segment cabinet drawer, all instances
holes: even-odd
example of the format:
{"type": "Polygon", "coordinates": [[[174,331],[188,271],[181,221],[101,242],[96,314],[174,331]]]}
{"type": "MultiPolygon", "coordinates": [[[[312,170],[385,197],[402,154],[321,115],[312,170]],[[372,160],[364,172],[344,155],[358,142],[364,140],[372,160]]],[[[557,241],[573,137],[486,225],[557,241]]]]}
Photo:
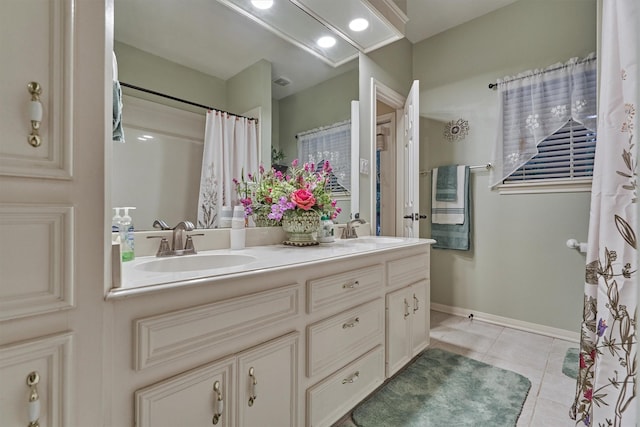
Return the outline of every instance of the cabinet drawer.
{"type": "Polygon", "coordinates": [[[136,371],[221,345],[240,338],[266,331],[277,322],[291,321],[299,315],[299,285],[291,285],[276,289],[182,310],[136,320],[135,329],[136,371]]]}
{"type": "Polygon", "coordinates": [[[311,377],[321,373],[328,373],[343,366],[373,347],[383,342],[384,336],[384,300],[380,298],[347,311],[341,313],[309,326],[307,332],[308,347],[307,358],[307,376],[311,377]]]}
{"type": "Polygon", "coordinates": [[[387,266],[388,276],[387,286],[396,288],[399,287],[403,287],[424,279],[429,278],[429,268],[430,270],[429,253],[415,255],[405,258],[390,261],[387,266]]]}
{"type": "Polygon", "coordinates": [[[380,265],[374,265],[370,267],[359,269],[307,281],[307,312],[310,313],[325,309],[330,307],[335,310],[342,310],[363,302],[371,298],[373,291],[383,286],[383,267],[380,265]]]}
{"type": "Polygon", "coordinates": [[[384,380],[384,352],[382,346],[378,346],[343,369],[307,390],[307,426],[313,427],[330,426],[380,385],[384,380]]]}

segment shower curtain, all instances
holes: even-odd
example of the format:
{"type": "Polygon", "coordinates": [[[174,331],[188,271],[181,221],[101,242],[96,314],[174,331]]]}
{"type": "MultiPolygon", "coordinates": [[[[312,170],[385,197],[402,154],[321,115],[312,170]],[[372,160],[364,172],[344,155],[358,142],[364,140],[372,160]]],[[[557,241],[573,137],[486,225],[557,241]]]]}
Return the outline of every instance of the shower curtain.
{"type": "Polygon", "coordinates": [[[602,20],[601,71],[598,124],[598,135],[593,178],[585,285],[583,317],[579,361],[580,367],[574,403],[570,414],[577,425],[596,426],[635,426],[637,421],[636,378],[636,350],[638,263],[636,227],[638,223],[636,171],[638,116],[638,16],[638,0],[603,0],[602,20]]]}
{"type": "Polygon", "coordinates": [[[232,206],[238,204],[236,190],[233,180],[258,170],[258,126],[256,120],[237,116],[228,113],[211,110],[207,112],[199,197],[198,206],[197,228],[215,228],[218,224],[218,214],[222,206],[232,206]]]}

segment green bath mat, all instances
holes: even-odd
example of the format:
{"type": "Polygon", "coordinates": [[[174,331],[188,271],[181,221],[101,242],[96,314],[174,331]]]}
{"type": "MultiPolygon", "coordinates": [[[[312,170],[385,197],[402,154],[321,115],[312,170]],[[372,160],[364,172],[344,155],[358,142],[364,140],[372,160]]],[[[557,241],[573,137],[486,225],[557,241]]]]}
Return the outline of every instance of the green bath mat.
{"type": "Polygon", "coordinates": [[[518,374],[436,348],[428,350],[353,411],[352,418],[357,427],[379,427],[383,426],[404,427],[483,426],[500,427],[515,426],[532,383],[528,379],[518,374]]]}
{"type": "Polygon", "coordinates": [[[579,367],[579,348],[569,348],[566,353],[565,357],[563,361],[562,372],[570,378],[577,379],[579,367]]]}

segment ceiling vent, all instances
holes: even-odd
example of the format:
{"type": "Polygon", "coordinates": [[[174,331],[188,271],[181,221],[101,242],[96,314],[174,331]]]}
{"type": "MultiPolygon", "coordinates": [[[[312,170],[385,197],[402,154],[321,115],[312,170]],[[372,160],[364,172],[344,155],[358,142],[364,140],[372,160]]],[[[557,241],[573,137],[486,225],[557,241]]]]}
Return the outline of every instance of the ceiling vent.
{"type": "Polygon", "coordinates": [[[288,78],[281,76],[274,79],[273,82],[275,84],[283,87],[288,85],[292,82],[288,78]]]}

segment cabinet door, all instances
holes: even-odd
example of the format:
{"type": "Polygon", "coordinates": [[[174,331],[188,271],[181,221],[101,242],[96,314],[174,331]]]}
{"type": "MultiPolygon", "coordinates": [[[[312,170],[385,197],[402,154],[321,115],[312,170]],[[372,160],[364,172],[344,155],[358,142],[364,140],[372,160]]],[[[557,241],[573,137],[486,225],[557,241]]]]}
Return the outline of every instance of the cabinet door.
{"type": "Polygon", "coordinates": [[[242,353],[238,357],[238,427],[294,427],[298,425],[298,393],[297,386],[299,374],[298,361],[298,348],[299,334],[296,332],[268,342],[242,353]]]}
{"type": "Polygon", "coordinates": [[[234,382],[233,368],[235,359],[232,357],[201,367],[137,391],[135,395],[136,407],[136,427],[173,427],[180,426],[185,427],[214,426],[228,427],[233,426],[233,409],[230,401],[234,392],[233,386],[234,382]]]}
{"type": "Polygon", "coordinates": [[[386,295],[386,376],[389,377],[410,360],[411,356],[410,351],[410,326],[412,314],[411,307],[410,296],[407,288],[403,288],[386,295]]]}
{"type": "Polygon", "coordinates": [[[424,280],[409,286],[409,295],[411,302],[411,357],[415,356],[428,345],[429,331],[429,322],[430,320],[428,306],[428,281],[424,280]]]}

